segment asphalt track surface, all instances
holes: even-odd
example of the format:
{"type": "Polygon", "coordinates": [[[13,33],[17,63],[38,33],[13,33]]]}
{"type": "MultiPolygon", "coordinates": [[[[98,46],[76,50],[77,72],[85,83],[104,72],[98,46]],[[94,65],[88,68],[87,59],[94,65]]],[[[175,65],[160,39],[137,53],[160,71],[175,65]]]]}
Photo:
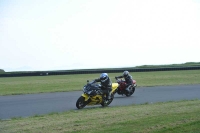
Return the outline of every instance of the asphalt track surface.
{"type": "MultiPolygon", "coordinates": [[[[0,119],[8,119],[18,117],[27,117],[36,115],[40,115],[47,114],[55,112],[62,112],[72,110],[78,110],[76,107],[76,103],[77,99],[81,96],[82,92],[83,91],[76,91],[72,92],[48,93],[34,94],[20,95],[4,96],[0,96],[0,119]]],[[[174,101],[187,100],[200,99],[200,85],[186,85],[182,86],[169,86],[147,87],[140,87],[136,88],[135,93],[130,97],[128,97],[116,94],[115,97],[113,101],[109,106],[109,107],[116,106],[121,106],[135,104],[153,103],[160,102],[174,101]]],[[[93,107],[101,108],[101,105],[96,105],[91,107],[93,107]]],[[[90,108],[91,106],[86,106],[85,108],[90,108]]]]}

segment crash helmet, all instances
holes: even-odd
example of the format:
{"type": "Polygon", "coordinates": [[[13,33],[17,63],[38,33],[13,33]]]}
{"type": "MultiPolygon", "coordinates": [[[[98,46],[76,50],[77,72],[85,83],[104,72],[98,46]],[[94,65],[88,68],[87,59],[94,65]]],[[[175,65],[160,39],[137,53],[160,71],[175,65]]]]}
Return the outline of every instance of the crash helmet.
{"type": "Polygon", "coordinates": [[[108,79],[108,74],[106,73],[102,73],[100,76],[100,81],[102,82],[106,82],[108,79]]]}
{"type": "Polygon", "coordinates": [[[126,78],[129,76],[129,72],[128,71],[124,71],[123,73],[123,77],[126,78]]]}

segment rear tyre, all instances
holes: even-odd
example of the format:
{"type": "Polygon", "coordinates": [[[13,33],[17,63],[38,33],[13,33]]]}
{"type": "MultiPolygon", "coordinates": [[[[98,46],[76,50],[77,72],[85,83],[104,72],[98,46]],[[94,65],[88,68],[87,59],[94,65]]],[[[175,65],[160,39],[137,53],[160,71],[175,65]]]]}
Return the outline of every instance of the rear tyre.
{"type": "Polygon", "coordinates": [[[80,109],[84,108],[87,104],[86,105],[85,98],[82,96],[80,96],[76,103],[76,107],[79,109],[80,109]]]}
{"type": "Polygon", "coordinates": [[[111,99],[107,100],[105,98],[101,104],[104,108],[105,107],[109,105],[113,100],[114,98],[114,94],[111,94],[111,99]]]}
{"type": "Polygon", "coordinates": [[[114,94],[111,94],[111,99],[107,100],[107,106],[112,102],[114,98],[114,94]]]}

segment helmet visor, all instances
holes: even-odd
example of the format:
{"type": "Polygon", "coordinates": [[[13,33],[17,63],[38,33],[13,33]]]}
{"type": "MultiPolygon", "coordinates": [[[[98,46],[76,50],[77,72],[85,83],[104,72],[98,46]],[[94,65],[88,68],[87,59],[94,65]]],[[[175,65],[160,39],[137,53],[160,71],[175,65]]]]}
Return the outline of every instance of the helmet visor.
{"type": "Polygon", "coordinates": [[[102,77],[100,78],[101,82],[104,82],[109,78],[105,76],[106,77],[102,77]]]}

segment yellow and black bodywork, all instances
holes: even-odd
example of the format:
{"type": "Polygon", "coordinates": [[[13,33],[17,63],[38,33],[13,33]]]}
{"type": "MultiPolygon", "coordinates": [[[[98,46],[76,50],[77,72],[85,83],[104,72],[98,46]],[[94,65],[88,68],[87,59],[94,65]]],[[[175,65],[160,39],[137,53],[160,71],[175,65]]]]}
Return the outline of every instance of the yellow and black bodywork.
{"type": "Polygon", "coordinates": [[[116,92],[118,87],[118,83],[112,83],[112,89],[110,93],[111,93],[111,97],[113,97],[109,100],[104,100],[105,94],[102,93],[100,87],[98,85],[100,84],[95,84],[93,85],[89,83],[88,84],[84,86],[83,91],[84,92],[79,98],[76,103],[77,108],[79,109],[83,108],[87,105],[88,106],[94,105],[98,105],[107,106],[113,101],[114,95],[116,92]]]}

